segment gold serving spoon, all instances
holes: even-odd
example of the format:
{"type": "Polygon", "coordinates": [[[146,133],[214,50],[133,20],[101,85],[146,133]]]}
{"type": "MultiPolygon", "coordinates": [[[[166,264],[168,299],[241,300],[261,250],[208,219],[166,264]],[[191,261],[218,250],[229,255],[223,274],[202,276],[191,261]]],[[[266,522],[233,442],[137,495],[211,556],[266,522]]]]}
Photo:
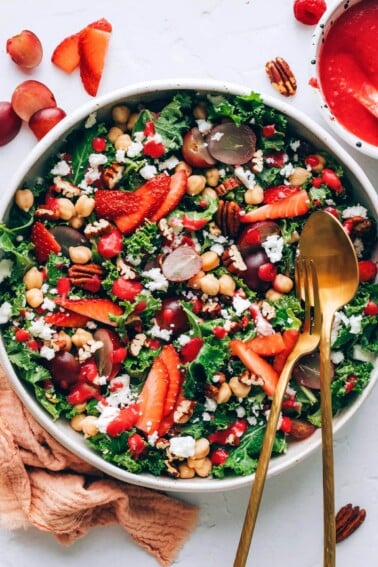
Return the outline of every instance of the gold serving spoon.
{"type": "Polygon", "coordinates": [[[334,567],[336,556],[336,537],[334,491],[333,431],[332,426],[331,369],[330,357],[331,343],[331,332],[335,312],[349,302],[355,294],[359,283],[358,263],[355,250],[349,237],[340,222],[331,214],[324,211],[316,211],[310,216],[303,229],[299,243],[299,249],[300,257],[310,259],[314,262],[318,280],[320,302],[322,313],[322,325],[320,341],[320,380],[323,480],[323,504],[324,526],[323,567],[334,567]]]}

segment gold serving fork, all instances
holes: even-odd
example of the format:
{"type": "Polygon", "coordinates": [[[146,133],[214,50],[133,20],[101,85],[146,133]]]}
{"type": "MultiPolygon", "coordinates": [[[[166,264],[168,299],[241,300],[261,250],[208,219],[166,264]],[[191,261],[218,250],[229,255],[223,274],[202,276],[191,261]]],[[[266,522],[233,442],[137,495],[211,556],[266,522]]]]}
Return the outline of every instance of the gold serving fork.
{"type": "Polygon", "coordinates": [[[304,301],[304,307],[305,315],[302,330],[294,348],[288,357],[277,384],[273,399],[262,446],[246,512],[243,526],[233,567],[245,567],[260,505],[269,463],[275,438],[283,400],[295,363],[303,356],[310,353],[316,349],[319,343],[321,328],[321,314],[317,276],[313,261],[299,258],[296,260],[295,271],[295,277],[297,296],[304,301]]]}

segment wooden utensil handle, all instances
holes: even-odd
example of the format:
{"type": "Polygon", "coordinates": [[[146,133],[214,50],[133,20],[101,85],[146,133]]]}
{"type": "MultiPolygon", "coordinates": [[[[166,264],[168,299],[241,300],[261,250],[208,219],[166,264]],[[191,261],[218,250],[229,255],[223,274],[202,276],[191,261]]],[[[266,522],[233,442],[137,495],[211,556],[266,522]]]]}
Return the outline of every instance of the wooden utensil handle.
{"type": "Polygon", "coordinates": [[[323,506],[324,524],[323,567],[335,567],[336,543],[335,508],[334,499],[334,472],[333,439],[332,404],[331,387],[331,383],[330,342],[332,323],[333,318],[324,314],[320,344],[320,381],[321,411],[322,453],[323,475],[323,506]]]}

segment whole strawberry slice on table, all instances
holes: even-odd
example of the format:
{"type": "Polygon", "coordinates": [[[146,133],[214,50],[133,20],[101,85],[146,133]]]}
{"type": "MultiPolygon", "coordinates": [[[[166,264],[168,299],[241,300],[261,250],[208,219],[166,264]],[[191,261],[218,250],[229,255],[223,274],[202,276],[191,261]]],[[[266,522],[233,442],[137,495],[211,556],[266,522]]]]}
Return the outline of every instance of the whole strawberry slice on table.
{"type": "Polygon", "coordinates": [[[102,76],[107,52],[111,34],[111,32],[103,29],[98,29],[91,27],[87,27],[82,30],[79,35],[79,46],[78,44],[80,63],[80,76],[85,89],[90,96],[96,96],[102,76]]]}
{"type": "Polygon", "coordinates": [[[120,306],[108,299],[100,298],[63,299],[58,298],[54,300],[56,304],[68,310],[79,314],[111,326],[116,326],[117,324],[110,319],[109,315],[120,316],[124,312],[120,306]]]}

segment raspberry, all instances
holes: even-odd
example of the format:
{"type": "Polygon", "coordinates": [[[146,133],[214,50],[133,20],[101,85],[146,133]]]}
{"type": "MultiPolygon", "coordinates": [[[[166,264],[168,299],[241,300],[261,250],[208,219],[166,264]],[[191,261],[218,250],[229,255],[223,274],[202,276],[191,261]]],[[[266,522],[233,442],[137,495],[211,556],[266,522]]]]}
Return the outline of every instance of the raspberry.
{"type": "Polygon", "coordinates": [[[314,25],[318,23],[321,17],[327,8],[326,2],[323,0],[295,0],[293,6],[295,18],[300,22],[306,25],[314,25]]]}

